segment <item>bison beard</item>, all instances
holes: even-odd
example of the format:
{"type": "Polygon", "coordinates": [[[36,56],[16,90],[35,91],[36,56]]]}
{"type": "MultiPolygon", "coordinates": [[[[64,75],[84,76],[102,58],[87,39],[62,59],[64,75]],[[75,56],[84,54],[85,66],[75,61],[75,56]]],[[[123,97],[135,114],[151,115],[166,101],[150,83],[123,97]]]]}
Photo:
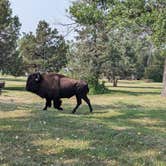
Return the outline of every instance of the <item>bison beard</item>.
{"type": "Polygon", "coordinates": [[[43,109],[43,110],[47,110],[47,107],[51,107],[52,105],[52,100],[55,108],[59,110],[63,110],[63,108],[61,106],[62,103],[61,98],[69,98],[73,96],[76,96],[77,104],[73,110],[72,113],[75,113],[77,109],[81,104],[82,103],[82,99],[88,104],[90,111],[91,112],[92,112],[92,108],[90,102],[90,101],[87,96],[88,92],[89,92],[88,85],[87,83],[83,81],[77,80],[72,79],[63,75],[52,73],[47,73],[43,74],[37,73],[33,73],[28,77],[26,85],[26,90],[34,93],[40,96],[41,97],[46,99],[46,103],[44,108],[43,109]]]}

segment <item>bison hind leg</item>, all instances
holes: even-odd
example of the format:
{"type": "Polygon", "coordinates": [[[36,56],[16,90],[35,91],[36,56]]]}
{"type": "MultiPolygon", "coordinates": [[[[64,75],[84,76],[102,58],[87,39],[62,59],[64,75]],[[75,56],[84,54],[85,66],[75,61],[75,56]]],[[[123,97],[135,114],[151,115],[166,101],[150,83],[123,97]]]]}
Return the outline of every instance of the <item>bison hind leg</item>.
{"type": "Polygon", "coordinates": [[[93,110],[89,99],[86,95],[81,98],[88,104],[90,111],[91,112],[93,112],[93,110]]]}

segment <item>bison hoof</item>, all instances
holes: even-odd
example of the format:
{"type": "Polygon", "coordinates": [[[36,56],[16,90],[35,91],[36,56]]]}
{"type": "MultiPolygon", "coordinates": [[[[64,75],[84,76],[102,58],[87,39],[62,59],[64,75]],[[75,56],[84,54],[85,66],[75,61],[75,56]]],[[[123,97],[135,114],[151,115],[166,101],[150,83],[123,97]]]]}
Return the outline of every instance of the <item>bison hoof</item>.
{"type": "Polygon", "coordinates": [[[58,110],[63,111],[63,108],[59,107],[61,108],[58,108],[58,110]]]}
{"type": "Polygon", "coordinates": [[[76,111],[75,112],[73,109],[72,114],[75,114],[76,111]]]}

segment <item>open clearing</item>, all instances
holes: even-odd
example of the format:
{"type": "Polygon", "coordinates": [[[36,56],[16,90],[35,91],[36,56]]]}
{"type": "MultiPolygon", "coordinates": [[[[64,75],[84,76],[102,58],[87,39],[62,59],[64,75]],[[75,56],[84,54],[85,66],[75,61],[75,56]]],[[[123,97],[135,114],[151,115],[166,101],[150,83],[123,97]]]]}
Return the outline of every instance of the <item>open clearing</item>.
{"type": "Polygon", "coordinates": [[[111,84],[107,83],[111,93],[100,95],[89,95],[94,110],[94,114],[90,114],[88,107],[85,103],[78,109],[75,115],[70,113],[76,102],[74,98],[63,100],[63,112],[51,108],[46,111],[42,111],[44,104],[44,100],[24,90],[25,82],[25,78],[20,78],[6,77],[6,88],[0,96],[0,165],[27,165],[31,166],[46,165],[64,165],[85,166],[120,165],[124,166],[126,165],[137,166],[142,165],[157,166],[166,166],[166,98],[160,97],[161,83],[146,83],[142,81],[119,81],[119,87],[115,88],[111,87],[111,84]]]}

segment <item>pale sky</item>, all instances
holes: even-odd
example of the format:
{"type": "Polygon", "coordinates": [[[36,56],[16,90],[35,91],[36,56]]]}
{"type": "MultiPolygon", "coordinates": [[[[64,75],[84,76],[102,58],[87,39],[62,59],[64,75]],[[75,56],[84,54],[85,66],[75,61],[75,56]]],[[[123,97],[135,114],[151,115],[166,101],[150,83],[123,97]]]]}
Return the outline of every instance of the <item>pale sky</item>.
{"type": "Polygon", "coordinates": [[[70,15],[66,13],[66,9],[68,9],[71,4],[71,2],[74,0],[10,0],[11,4],[11,7],[13,11],[13,14],[18,16],[22,25],[21,32],[27,32],[25,33],[31,32],[29,31],[35,32],[36,27],[40,19],[41,20],[46,20],[52,27],[56,27],[60,32],[61,33],[65,34],[66,33],[66,29],[62,28],[62,26],[57,26],[57,23],[69,23],[71,22],[69,18],[65,16],[70,15]]]}

